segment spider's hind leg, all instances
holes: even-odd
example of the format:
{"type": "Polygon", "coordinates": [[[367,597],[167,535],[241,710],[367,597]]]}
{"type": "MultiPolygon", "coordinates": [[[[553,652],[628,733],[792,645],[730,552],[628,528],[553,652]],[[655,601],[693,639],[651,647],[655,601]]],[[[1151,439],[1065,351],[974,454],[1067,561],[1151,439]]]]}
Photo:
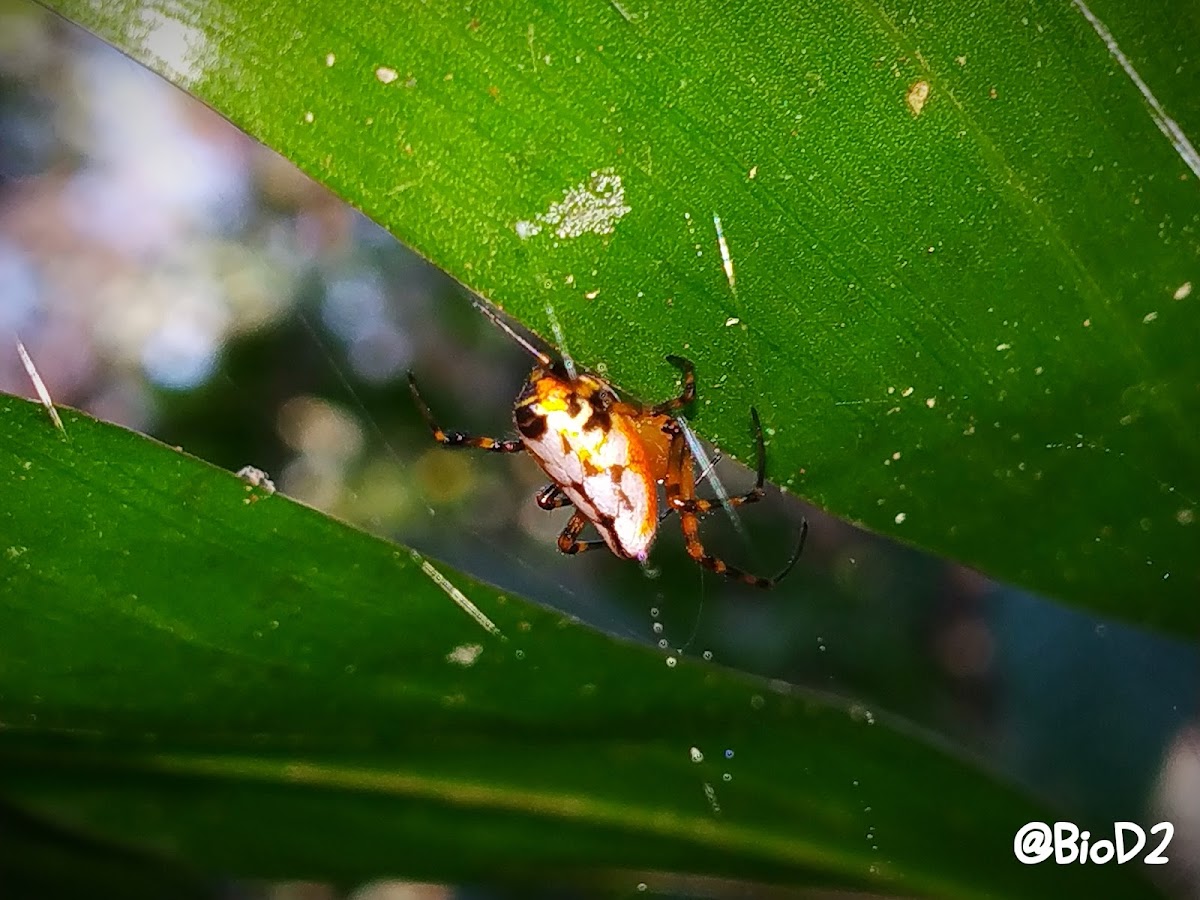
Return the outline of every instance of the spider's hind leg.
{"type": "MultiPolygon", "coordinates": [[[[672,499],[671,483],[668,479],[668,499],[670,507],[681,510],[686,510],[703,515],[722,505],[733,507],[760,501],[765,495],[765,446],[760,418],[755,407],[750,408],[756,441],[757,457],[755,486],[742,495],[727,497],[724,501],[707,499],[694,496],[694,489],[689,499],[682,499],[682,483],[677,483],[676,499],[672,499]]],[[[685,447],[688,465],[692,464],[692,453],[685,447]]]]}
{"type": "Polygon", "coordinates": [[[699,517],[693,512],[680,512],[680,518],[687,552],[696,563],[709,570],[724,577],[757,587],[767,589],[772,588],[788,575],[802,554],[808,531],[807,520],[802,520],[799,537],[796,548],[783,569],[775,575],[770,577],[758,576],[733,566],[707,552],[699,538],[699,517]]]}
{"type": "Polygon", "coordinates": [[[541,509],[549,511],[573,505],[573,501],[563,493],[562,489],[558,484],[552,483],[547,485],[537,493],[535,499],[537,504],[541,509]]]}
{"type": "Polygon", "coordinates": [[[559,536],[557,542],[558,549],[564,554],[573,555],[605,546],[605,542],[601,540],[578,540],[578,536],[589,520],[582,513],[577,510],[559,536]]]}
{"type": "MultiPolygon", "coordinates": [[[[761,588],[772,588],[789,573],[802,553],[808,530],[807,521],[802,521],[797,547],[783,570],[773,577],[757,576],[730,565],[723,560],[708,553],[699,537],[699,516],[717,506],[719,502],[695,497],[692,467],[694,461],[682,430],[678,428],[672,435],[668,456],[666,479],[666,491],[669,507],[678,513],[688,555],[699,565],[722,576],[761,588]]],[[[744,495],[729,498],[729,505],[734,506],[761,500],[764,494],[765,456],[761,426],[757,412],[751,408],[758,448],[758,460],[756,485],[744,495]]]]}

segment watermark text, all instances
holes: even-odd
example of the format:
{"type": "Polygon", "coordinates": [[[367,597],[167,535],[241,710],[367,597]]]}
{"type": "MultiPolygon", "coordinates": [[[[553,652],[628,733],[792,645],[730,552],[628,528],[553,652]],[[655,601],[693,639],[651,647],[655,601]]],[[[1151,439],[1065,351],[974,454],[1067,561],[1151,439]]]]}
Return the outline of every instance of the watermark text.
{"type": "Polygon", "coordinates": [[[1174,834],[1174,826],[1168,822],[1161,822],[1151,827],[1148,832],[1135,822],[1114,822],[1111,836],[1095,834],[1087,830],[1081,830],[1072,822],[1030,822],[1021,827],[1014,836],[1013,851],[1018,862],[1031,865],[1053,860],[1056,864],[1122,864],[1139,860],[1145,864],[1160,865],[1170,861],[1165,854],[1174,834]]]}

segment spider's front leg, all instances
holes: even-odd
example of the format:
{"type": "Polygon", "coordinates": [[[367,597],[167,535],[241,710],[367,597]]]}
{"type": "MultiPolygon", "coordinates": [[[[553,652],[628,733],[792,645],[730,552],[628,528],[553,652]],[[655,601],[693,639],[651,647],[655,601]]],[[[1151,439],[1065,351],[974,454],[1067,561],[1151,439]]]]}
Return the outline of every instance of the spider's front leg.
{"type": "Polygon", "coordinates": [[[692,404],[695,399],[695,379],[694,366],[690,360],[674,355],[667,355],[666,360],[681,370],[683,386],[679,396],[655,405],[651,410],[651,414],[656,415],[670,414],[678,411],[692,404]]]}
{"type": "Polygon", "coordinates": [[[452,448],[470,447],[498,453],[515,453],[524,451],[525,447],[521,441],[516,439],[497,439],[481,436],[474,436],[458,431],[446,432],[436,422],[428,406],[419,393],[414,377],[410,371],[408,378],[411,393],[418,410],[435,438],[443,447],[452,448]]]}

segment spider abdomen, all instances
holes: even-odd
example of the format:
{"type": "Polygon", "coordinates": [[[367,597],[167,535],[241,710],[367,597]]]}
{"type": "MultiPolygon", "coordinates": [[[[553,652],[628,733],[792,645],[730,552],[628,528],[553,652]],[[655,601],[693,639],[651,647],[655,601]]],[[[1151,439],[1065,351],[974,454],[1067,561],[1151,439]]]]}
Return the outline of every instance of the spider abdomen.
{"type": "Polygon", "coordinates": [[[517,401],[513,416],[524,445],[553,483],[596,528],[608,547],[619,557],[646,560],[657,530],[657,478],[636,420],[622,409],[607,385],[590,375],[569,381],[544,370],[535,370],[517,401]]]}

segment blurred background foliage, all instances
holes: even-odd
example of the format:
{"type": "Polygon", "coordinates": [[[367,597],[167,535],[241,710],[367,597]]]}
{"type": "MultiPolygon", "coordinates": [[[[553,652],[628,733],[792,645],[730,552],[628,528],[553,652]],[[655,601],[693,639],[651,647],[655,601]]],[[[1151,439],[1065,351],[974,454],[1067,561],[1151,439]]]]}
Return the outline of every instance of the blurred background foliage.
{"type": "MultiPolygon", "coordinates": [[[[863,700],[927,726],[1071,813],[1122,819],[1144,814],[1174,818],[1179,879],[1195,878],[1200,851],[1200,735],[1196,719],[1200,656],[1193,645],[1088,616],[994,582],[966,568],[895,545],[779,495],[741,517],[745,533],[717,520],[706,526],[712,548],[752,568],[771,572],[785,557],[802,515],[811,523],[810,543],[791,585],[803,602],[785,602],[721,583],[694,568],[669,527],[647,572],[602,553],[567,560],[552,545],[564,518],[537,510],[530,497],[543,480],[530,460],[443,453],[432,445],[408,398],[403,372],[414,369],[445,425],[502,434],[529,360],[472,310],[466,292],[275,154],[247,138],[215,114],[102,43],[29,3],[1,0],[0,13],[0,391],[32,394],[12,344],[19,333],[57,401],[145,432],[234,471],[249,463],[269,471],[280,491],[622,637],[863,700]]],[[[723,463],[717,469],[732,491],[751,480],[747,470],[723,463]]]]}

